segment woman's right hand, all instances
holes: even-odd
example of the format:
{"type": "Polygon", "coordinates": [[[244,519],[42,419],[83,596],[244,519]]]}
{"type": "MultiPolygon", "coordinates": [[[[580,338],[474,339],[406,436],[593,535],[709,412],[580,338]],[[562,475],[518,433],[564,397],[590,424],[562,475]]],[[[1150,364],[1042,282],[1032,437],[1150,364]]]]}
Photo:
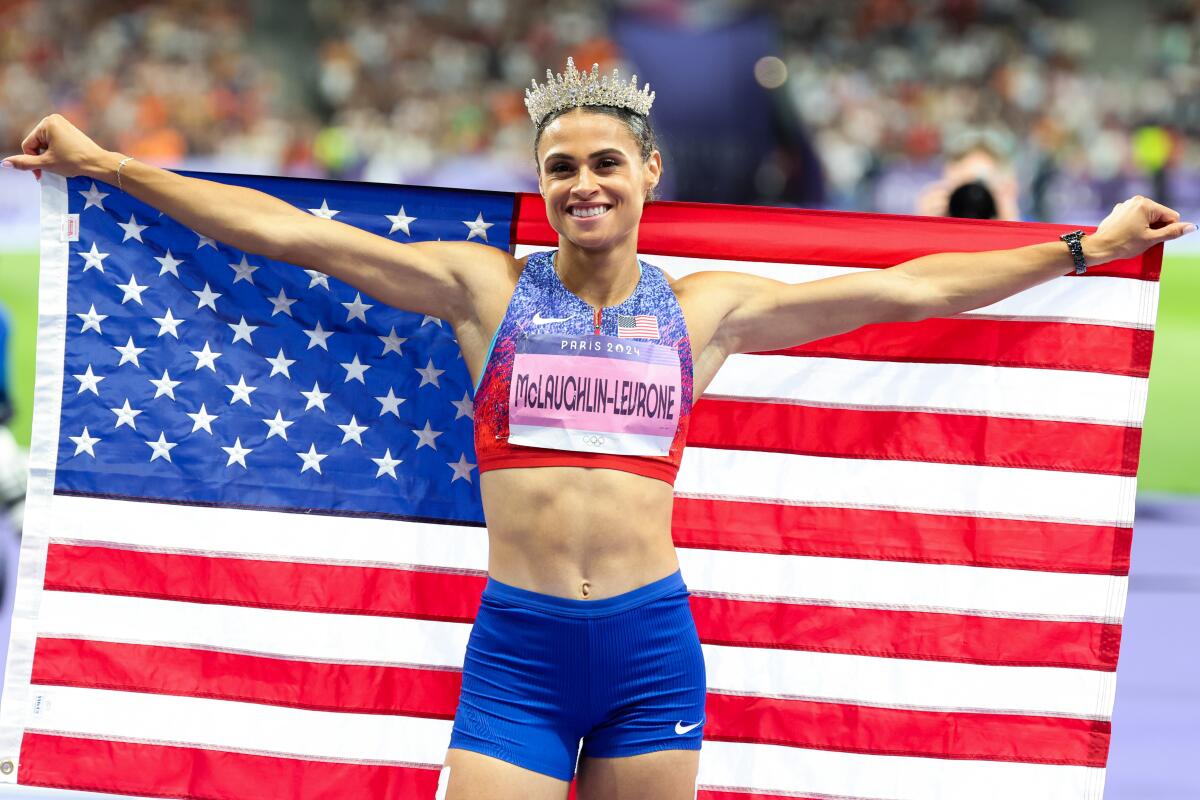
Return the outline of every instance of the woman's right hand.
{"type": "Polygon", "coordinates": [[[93,174],[99,170],[105,156],[109,154],[60,114],[51,114],[41,120],[22,142],[22,154],[6,157],[2,164],[25,171],[32,170],[40,180],[41,170],[47,170],[68,178],[84,174],[93,174]]]}

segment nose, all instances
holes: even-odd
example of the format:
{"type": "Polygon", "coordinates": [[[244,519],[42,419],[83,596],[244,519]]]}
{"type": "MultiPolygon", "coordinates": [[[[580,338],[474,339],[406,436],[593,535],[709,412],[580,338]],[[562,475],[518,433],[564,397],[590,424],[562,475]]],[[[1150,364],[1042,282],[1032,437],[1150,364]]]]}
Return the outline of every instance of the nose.
{"type": "Polygon", "coordinates": [[[577,174],[577,179],[573,191],[576,195],[589,196],[593,194],[597,191],[597,186],[594,175],[587,166],[581,166],[577,174]]]}

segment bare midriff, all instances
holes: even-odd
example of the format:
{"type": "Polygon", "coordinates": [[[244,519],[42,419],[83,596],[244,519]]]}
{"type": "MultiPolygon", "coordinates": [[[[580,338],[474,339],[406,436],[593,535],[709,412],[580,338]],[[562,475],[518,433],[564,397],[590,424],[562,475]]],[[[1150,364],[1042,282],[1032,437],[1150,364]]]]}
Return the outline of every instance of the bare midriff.
{"type": "Polygon", "coordinates": [[[577,599],[601,599],[621,594],[672,574],[679,568],[671,534],[672,487],[663,481],[617,470],[558,466],[488,470],[479,477],[489,536],[488,574],[497,581],[544,594],[577,599]]]}

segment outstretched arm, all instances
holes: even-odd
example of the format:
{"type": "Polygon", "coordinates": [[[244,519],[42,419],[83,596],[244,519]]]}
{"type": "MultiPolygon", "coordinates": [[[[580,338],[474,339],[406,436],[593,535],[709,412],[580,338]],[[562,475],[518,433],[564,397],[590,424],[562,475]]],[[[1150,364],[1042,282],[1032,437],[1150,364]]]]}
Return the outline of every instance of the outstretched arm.
{"type": "MultiPolygon", "coordinates": [[[[403,244],[334,220],[315,217],[263,192],[175,174],[132,159],[121,168],[120,185],[127,192],[197,232],[242,250],[330,274],[393,306],[457,322],[468,318],[473,306],[473,297],[488,293],[489,278],[504,281],[510,255],[475,242],[403,244]]],[[[22,170],[47,170],[68,177],[82,175],[116,185],[116,168],[124,156],[101,148],[63,117],[56,114],[44,118],[22,143],[23,153],[3,160],[22,170]]]]}
{"type": "MultiPolygon", "coordinates": [[[[721,358],[733,353],[780,349],[854,330],[867,324],[951,316],[990,304],[1074,270],[1069,248],[1059,240],[1014,249],[971,253],[940,253],[922,257],[885,269],[864,271],[798,284],[786,284],[765,278],[735,273],[697,273],[677,283],[683,291],[693,282],[706,282],[704,290],[695,293],[707,308],[703,316],[717,320],[710,342],[721,358]]],[[[1139,255],[1151,247],[1195,230],[1195,225],[1180,222],[1178,213],[1139,195],[1116,206],[1095,232],[1081,241],[1088,266],[1139,255]]]]}

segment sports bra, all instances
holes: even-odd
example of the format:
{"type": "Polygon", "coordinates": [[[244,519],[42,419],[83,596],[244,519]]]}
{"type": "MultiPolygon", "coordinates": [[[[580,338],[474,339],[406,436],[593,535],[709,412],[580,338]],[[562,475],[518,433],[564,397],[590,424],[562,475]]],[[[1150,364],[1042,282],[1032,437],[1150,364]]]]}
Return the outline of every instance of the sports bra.
{"type": "Polygon", "coordinates": [[[632,295],[619,305],[595,309],[562,285],[554,267],[555,250],[529,254],[505,314],[492,339],[484,368],[475,389],[475,446],[479,472],[512,467],[573,466],[615,469],[674,483],[684,446],[693,399],[693,367],[690,341],[682,311],[663,271],[639,260],[640,279],[632,295]]]}

